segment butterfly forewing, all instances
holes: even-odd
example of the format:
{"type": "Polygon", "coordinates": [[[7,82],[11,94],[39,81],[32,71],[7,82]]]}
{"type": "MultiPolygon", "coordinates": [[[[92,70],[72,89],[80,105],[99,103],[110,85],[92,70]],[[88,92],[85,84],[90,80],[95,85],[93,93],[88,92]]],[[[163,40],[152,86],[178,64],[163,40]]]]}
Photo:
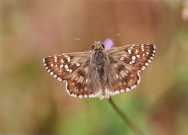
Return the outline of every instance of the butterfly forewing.
{"type": "Polygon", "coordinates": [[[82,52],[78,53],[66,53],[59,55],[49,56],[43,59],[43,63],[46,69],[50,74],[50,75],[54,75],[52,76],[60,81],[62,80],[66,80],[66,78],[76,70],[84,63],[88,60],[86,59],[89,53],[85,52],[82,52]]]}
{"type": "Polygon", "coordinates": [[[72,96],[81,98],[96,97],[99,89],[98,90],[96,85],[94,86],[95,83],[93,82],[97,80],[93,80],[91,76],[90,75],[91,72],[89,68],[88,62],[87,62],[84,64],[72,74],[71,73],[67,79],[67,92],[72,96]]]}
{"type": "Polygon", "coordinates": [[[153,60],[155,53],[156,50],[154,49],[156,48],[154,44],[133,44],[131,45],[126,45],[122,47],[117,47],[113,49],[111,49],[109,53],[112,58],[113,56],[113,59],[124,63],[128,65],[130,67],[132,67],[132,70],[144,70],[147,65],[153,60]]]}

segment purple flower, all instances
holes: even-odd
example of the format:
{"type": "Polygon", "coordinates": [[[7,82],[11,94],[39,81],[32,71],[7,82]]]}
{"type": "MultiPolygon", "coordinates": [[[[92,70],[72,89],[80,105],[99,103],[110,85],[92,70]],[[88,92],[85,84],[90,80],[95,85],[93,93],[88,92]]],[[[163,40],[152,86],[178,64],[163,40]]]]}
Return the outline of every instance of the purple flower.
{"type": "Polygon", "coordinates": [[[105,50],[107,50],[111,49],[114,44],[112,40],[108,38],[107,40],[106,38],[103,42],[104,46],[105,46],[105,50]]]}

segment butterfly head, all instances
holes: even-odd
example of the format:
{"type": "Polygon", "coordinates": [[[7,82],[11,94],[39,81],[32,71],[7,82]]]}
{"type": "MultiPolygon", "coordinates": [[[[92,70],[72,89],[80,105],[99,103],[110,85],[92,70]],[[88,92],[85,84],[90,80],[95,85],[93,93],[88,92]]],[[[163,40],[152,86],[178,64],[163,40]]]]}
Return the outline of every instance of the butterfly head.
{"type": "Polygon", "coordinates": [[[93,49],[91,50],[104,50],[105,48],[104,44],[100,41],[95,41],[91,48],[93,49]]]}

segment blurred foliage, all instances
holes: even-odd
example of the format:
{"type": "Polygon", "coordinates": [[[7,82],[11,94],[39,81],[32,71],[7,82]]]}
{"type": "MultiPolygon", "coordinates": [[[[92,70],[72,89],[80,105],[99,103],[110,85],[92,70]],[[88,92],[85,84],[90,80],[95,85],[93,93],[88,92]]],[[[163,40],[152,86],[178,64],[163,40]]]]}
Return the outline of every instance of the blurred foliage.
{"type": "Polygon", "coordinates": [[[188,134],[188,108],[187,110],[188,98],[188,4],[187,0],[131,0],[104,0],[100,1],[94,0],[79,0],[75,1],[63,0],[29,0],[25,1],[21,0],[1,0],[0,3],[0,94],[0,134],[38,134],[93,135],[97,134],[120,135],[124,134],[129,135],[134,134],[122,121],[110,106],[106,100],[90,99],[83,100],[72,98],[66,94],[64,85],[52,79],[44,70],[42,66],[42,58],[49,55],[65,52],[81,51],[89,49],[91,44],[95,41],[110,38],[114,40],[117,47],[127,43],[139,43],[152,42],[157,45],[157,55],[155,60],[143,74],[141,83],[136,90],[126,94],[123,94],[113,97],[118,106],[129,116],[131,120],[147,134],[158,135],[184,135],[188,134]]]}

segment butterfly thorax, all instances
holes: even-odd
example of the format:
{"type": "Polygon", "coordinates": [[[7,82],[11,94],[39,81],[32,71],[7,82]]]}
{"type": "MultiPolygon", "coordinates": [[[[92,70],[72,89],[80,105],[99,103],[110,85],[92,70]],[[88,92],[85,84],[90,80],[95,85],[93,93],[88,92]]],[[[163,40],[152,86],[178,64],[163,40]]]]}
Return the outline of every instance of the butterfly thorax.
{"type": "Polygon", "coordinates": [[[96,51],[94,54],[93,58],[93,62],[98,66],[101,67],[99,66],[104,66],[106,59],[105,53],[101,51],[96,51]]]}
{"type": "Polygon", "coordinates": [[[90,64],[89,73],[91,77],[92,84],[92,88],[100,91],[104,98],[105,94],[106,96],[105,91],[105,87],[108,82],[107,77],[107,73],[106,68],[108,64],[108,60],[107,56],[108,57],[104,49],[94,49],[93,51],[92,49],[90,60],[90,64]]]}

